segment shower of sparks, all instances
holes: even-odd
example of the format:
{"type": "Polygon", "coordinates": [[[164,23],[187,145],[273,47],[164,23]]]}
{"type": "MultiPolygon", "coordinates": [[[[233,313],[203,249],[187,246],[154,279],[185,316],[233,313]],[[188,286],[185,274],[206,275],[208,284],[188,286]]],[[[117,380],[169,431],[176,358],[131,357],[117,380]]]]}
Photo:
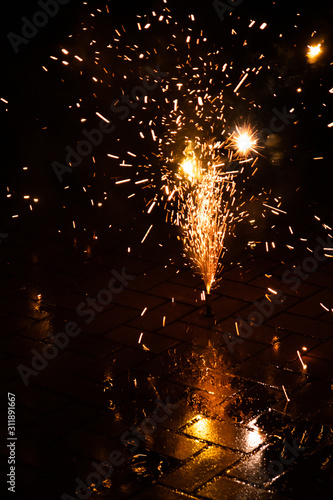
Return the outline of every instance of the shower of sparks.
{"type": "Polygon", "coordinates": [[[208,294],[209,294],[219,272],[221,265],[220,259],[224,248],[224,239],[227,232],[229,223],[233,220],[232,206],[235,200],[235,182],[232,175],[226,176],[221,176],[215,168],[211,168],[208,172],[204,173],[201,179],[188,194],[185,200],[182,216],[181,224],[183,231],[183,239],[185,251],[196,269],[202,277],[208,294]]]}
{"type": "MultiPolygon", "coordinates": [[[[285,101],[281,102],[278,89],[292,88],[294,101],[290,104],[291,112],[297,114],[297,119],[288,125],[288,137],[295,140],[294,125],[302,121],[302,110],[307,108],[306,76],[292,80],[292,73],[280,71],[278,61],[273,65],[264,50],[253,50],[253,33],[257,28],[257,36],[272,35],[272,24],[251,18],[239,30],[237,16],[229,16],[231,39],[227,37],[221,45],[208,39],[195,16],[189,13],[181,22],[173,15],[167,0],[160,0],[151,12],[137,15],[136,27],[114,26],[109,7],[95,8],[92,3],[82,2],[82,22],[77,32],[69,34],[41,65],[41,72],[44,78],[57,78],[59,85],[66,87],[70,76],[70,87],[76,87],[75,95],[70,93],[69,113],[82,129],[98,130],[98,120],[108,131],[111,124],[115,126],[115,132],[103,134],[103,145],[95,145],[100,139],[95,135],[92,153],[85,156],[84,162],[88,168],[71,174],[76,179],[84,179],[83,191],[92,207],[106,207],[111,197],[107,190],[116,186],[128,200],[140,193],[144,199],[143,205],[148,217],[161,206],[166,212],[166,220],[182,228],[186,252],[203,277],[208,292],[221,271],[221,258],[225,250],[225,235],[235,236],[241,223],[248,224],[250,231],[246,246],[251,250],[262,244],[268,253],[278,245],[278,240],[261,239],[259,235],[263,225],[276,235],[274,222],[269,226],[272,217],[281,219],[286,213],[282,197],[273,193],[274,188],[258,183],[253,191],[246,184],[262,170],[262,159],[258,158],[261,147],[265,146],[265,157],[268,162],[274,146],[261,137],[259,126],[268,127],[270,117],[263,113],[268,96],[274,96],[276,109],[282,114],[285,101]],[[122,120],[127,124],[126,145],[120,140],[122,120]],[[135,89],[147,83],[145,96],[135,95],[135,89]],[[103,174],[103,192],[98,193],[99,186],[95,178],[103,174]],[[227,49],[230,39],[236,50],[227,49]]],[[[307,46],[310,34],[306,32],[294,46],[305,53],[309,62],[315,62],[323,54],[325,33],[319,34],[316,43],[307,46]]],[[[333,127],[324,96],[318,117],[322,117],[325,129],[333,127]]],[[[40,199],[32,191],[22,199],[31,211],[40,199]]],[[[148,223],[142,233],[141,244],[158,225],[148,223]]],[[[0,97],[0,110],[10,111],[10,98],[0,97]]],[[[320,84],[319,90],[325,89],[328,99],[333,95],[333,88],[320,84]]],[[[15,191],[8,185],[6,197],[13,203],[15,191]]],[[[79,133],[70,146],[74,150],[80,140],[87,139],[79,133]]],[[[325,157],[319,149],[312,157],[321,163],[325,157]]],[[[322,226],[326,233],[332,229],[317,218],[318,226],[322,226]]],[[[324,247],[325,257],[333,258],[332,249],[324,247]]],[[[18,219],[22,214],[13,208],[11,218],[18,219]]],[[[38,118],[43,130],[48,129],[46,120],[38,118]]],[[[67,179],[62,186],[70,191],[73,187],[67,179]]],[[[293,242],[285,247],[292,251],[298,246],[293,242]]],[[[72,229],[78,231],[79,221],[77,216],[72,229]]],[[[285,52],[279,65],[289,67],[284,59],[285,52]]],[[[272,160],[270,164],[273,179],[275,166],[272,160]]],[[[66,154],[64,150],[58,159],[64,161],[66,154]]],[[[29,176],[31,169],[24,165],[23,169],[29,176]]],[[[291,151],[301,150],[295,142],[291,151]]],[[[281,146],[277,154],[282,156],[285,148],[281,146]]],[[[107,227],[117,230],[114,222],[107,227]]],[[[289,160],[296,162],[292,152],[289,160]]],[[[286,33],[281,32],[279,37],[284,39],[286,33]]],[[[294,226],[290,233],[298,234],[294,226]]],[[[320,305],[327,312],[327,305],[320,305]]]]}
{"type": "Polygon", "coordinates": [[[186,176],[190,182],[193,182],[200,177],[200,173],[199,164],[197,159],[191,146],[191,142],[185,149],[185,159],[181,162],[180,167],[180,173],[186,176]]]}

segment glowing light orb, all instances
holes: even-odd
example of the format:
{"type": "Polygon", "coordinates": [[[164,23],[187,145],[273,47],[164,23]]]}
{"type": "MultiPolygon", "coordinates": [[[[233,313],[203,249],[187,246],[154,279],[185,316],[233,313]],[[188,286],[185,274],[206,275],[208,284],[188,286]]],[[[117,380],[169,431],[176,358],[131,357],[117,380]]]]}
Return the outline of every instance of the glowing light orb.
{"type": "Polygon", "coordinates": [[[251,150],[255,143],[251,138],[248,133],[244,132],[245,133],[240,134],[238,138],[237,139],[237,146],[239,151],[244,154],[251,150]]]}
{"type": "Polygon", "coordinates": [[[193,160],[187,159],[186,159],[181,163],[181,167],[186,176],[190,179],[192,179],[195,177],[196,173],[196,166],[193,160]]]}
{"type": "Polygon", "coordinates": [[[255,133],[249,127],[240,129],[236,127],[237,134],[232,138],[232,144],[236,151],[239,156],[248,156],[251,151],[257,153],[255,147],[257,144],[257,139],[255,133]]]}
{"type": "Polygon", "coordinates": [[[317,45],[308,46],[308,49],[307,56],[311,63],[312,62],[322,53],[322,51],[321,44],[317,44],[317,45]]]}

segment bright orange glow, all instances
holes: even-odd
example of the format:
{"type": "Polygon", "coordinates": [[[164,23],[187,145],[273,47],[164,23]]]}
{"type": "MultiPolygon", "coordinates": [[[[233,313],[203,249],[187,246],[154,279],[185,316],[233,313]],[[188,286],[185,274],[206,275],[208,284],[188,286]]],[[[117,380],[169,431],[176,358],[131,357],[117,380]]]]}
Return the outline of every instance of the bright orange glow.
{"type": "Polygon", "coordinates": [[[317,45],[308,46],[308,49],[307,56],[310,62],[314,62],[322,52],[321,44],[317,44],[317,45]]]}
{"type": "Polygon", "coordinates": [[[196,170],[196,166],[194,162],[190,159],[186,159],[181,163],[181,167],[186,176],[190,179],[191,179],[194,177],[195,177],[196,170]]]}
{"type": "Polygon", "coordinates": [[[199,164],[194,151],[192,148],[192,145],[190,141],[188,145],[185,149],[185,158],[180,165],[183,174],[192,182],[196,179],[198,180],[200,176],[199,164]]]}
{"type": "Polygon", "coordinates": [[[248,126],[240,128],[236,127],[236,134],[232,136],[231,141],[231,145],[236,151],[238,157],[246,157],[252,152],[257,153],[256,149],[258,140],[254,131],[248,126]]]}

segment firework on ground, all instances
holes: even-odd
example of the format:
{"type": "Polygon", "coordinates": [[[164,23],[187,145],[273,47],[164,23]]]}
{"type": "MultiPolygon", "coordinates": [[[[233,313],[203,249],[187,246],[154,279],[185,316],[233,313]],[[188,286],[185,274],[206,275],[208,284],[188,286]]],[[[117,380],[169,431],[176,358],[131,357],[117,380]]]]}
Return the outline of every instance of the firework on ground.
{"type": "Polygon", "coordinates": [[[213,168],[203,174],[201,178],[189,192],[185,200],[181,216],[181,224],[183,232],[183,241],[185,250],[195,268],[203,278],[207,294],[209,294],[221,268],[221,256],[224,246],[224,240],[229,226],[233,219],[233,207],[235,200],[235,182],[232,175],[223,176],[219,174],[217,168],[213,168]]]}

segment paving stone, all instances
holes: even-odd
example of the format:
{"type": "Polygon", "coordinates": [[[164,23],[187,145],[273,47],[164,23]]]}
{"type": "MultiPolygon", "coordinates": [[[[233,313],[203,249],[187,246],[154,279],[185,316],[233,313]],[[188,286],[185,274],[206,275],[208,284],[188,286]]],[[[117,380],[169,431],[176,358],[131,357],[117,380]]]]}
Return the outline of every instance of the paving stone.
{"type": "Polygon", "coordinates": [[[275,267],[275,262],[265,258],[253,258],[246,261],[242,267],[238,266],[234,268],[230,271],[224,273],[224,278],[235,281],[244,282],[248,282],[254,279],[260,275],[267,272],[271,269],[275,267]]]}
{"type": "Polygon", "coordinates": [[[283,457],[287,460],[291,461],[288,466],[283,464],[280,458],[280,454],[285,449],[283,443],[279,443],[264,447],[249,456],[246,457],[227,472],[229,475],[238,479],[257,486],[262,486],[270,483],[284,472],[287,468],[292,466],[296,459],[289,450],[283,457]]]}
{"type": "Polygon", "coordinates": [[[122,306],[114,305],[111,309],[97,313],[90,323],[87,323],[93,315],[93,313],[88,313],[85,308],[83,317],[85,323],[82,327],[83,331],[89,334],[97,335],[101,335],[106,333],[110,330],[138,316],[138,311],[122,306]]]}
{"type": "Polygon", "coordinates": [[[330,309],[333,309],[333,290],[322,290],[305,299],[298,304],[288,309],[288,313],[297,314],[313,318],[320,316],[325,311],[321,305],[321,303],[330,309]]]}
{"type": "Polygon", "coordinates": [[[49,278],[54,275],[53,271],[46,269],[39,265],[28,265],[25,263],[17,261],[13,261],[11,262],[6,262],[3,267],[3,271],[5,275],[14,276],[20,279],[23,279],[32,282],[40,282],[41,280],[49,278]]]}
{"type": "Polygon", "coordinates": [[[201,277],[196,274],[190,269],[179,273],[178,273],[173,277],[169,280],[174,283],[194,288],[203,289],[203,285],[201,277]]]}
{"type": "Polygon", "coordinates": [[[239,300],[228,297],[220,297],[212,302],[213,317],[206,317],[206,308],[203,304],[199,309],[185,316],[182,321],[206,328],[210,328],[211,327],[218,322],[220,323],[221,321],[231,315],[236,314],[244,308],[248,304],[239,300]]]}
{"type": "MultiPolygon", "coordinates": [[[[35,322],[29,322],[30,326],[20,331],[20,336],[29,338],[31,339],[44,341],[51,335],[55,335],[60,332],[64,332],[65,330],[66,322],[60,317],[49,316],[41,321],[35,322]]],[[[71,312],[67,312],[66,317],[66,321],[74,321],[73,317],[71,312]]]]}
{"type": "Polygon", "coordinates": [[[305,374],[311,377],[320,379],[324,381],[328,381],[333,380],[333,363],[325,360],[309,356],[302,356],[303,361],[306,365],[306,369],[298,362],[294,361],[288,364],[287,368],[300,373],[305,374]]]}
{"type": "Polygon", "coordinates": [[[85,368],[78,372],[78,374],[91,380],[100,381],[104,381],[113,377],[123,372],[127,371],[131,368],[145,361],[151,357],[149,352],[138,349],[134,349],[130,347],[124,347],[101,360],[96,362],[95,360],[90,364],[88,369],[85,368]]]}
{"type": "Polygon", "coordinates": [[[66,348],[66,350],[79,353],[84,354],[88,353],[90,356],[94,356],[96,358],[101,359],[108,356],[113,352],[121,348],[121,345],[110,340],[105,336],[101,337],[94,335],[88,335],[82,332],[77,336],[71,337],[68,345],[66,348]]]}
{"type": "Polygon", "coordinates": [[[125,326],[121,326],[114,329],[104,335],[103,338],[112,340],[120,344],[138,348],[142,347],[144,350],[148,350],[157,354],[166,350],[177,344],[177,340],[157,334],[157,333],[145,331],[143,333],[141,330],[125,326]],[[140,345],[139,343],[140,337],[141,338],[140,345]]]}
{"type": "Polygon", "coordinates": [[[20,394],[20,405],[31,410],[36,411],[44,418],[45,414],[58,409],[69,401],[67,397],[49,389],[47,390],[43,388],[35,386],[31,383],[27,386],[24,386],[22,381],[20,380],[11,384],[11,391],[15,394],[20,394]],[[24,391],[21,391],[22,387],[24,387],[24,391]]]}
{"type": "Polygon", "coordinates": [[[97,256],[92,259],[92,263],[102,266],[104,266],[111,270],[112,269],[120,270],[125,266],[126,273],[136,275],[141,274],[150,269],[154,267],[153,262],[144,260],[141,258],[132,257],[129,255],[123,255],[125,254],[117,255],[115,253],[115,249],[116,248],[112,247],[112,252],[102,254],[97,256]]]}
{"type": "MultiPolygon", "coordinates": [[[[268,345],[272,345],[279,340],[283,338],[290,333],[279,328],[275,328],[271,326],[265,324],[259,325],[248,325],[248,323],[244,323],[244,331],[247,339],[268,345]]],[[[241,321],[237,317],[231,317],[225,320],[224,320],[218,324],[213,326],[220,334],[222,337],[226,333],[233,335],[237,334],[235,325],[236,321],[242,332],[241,321]]]]}
{"type": "Polygon", "coordinates": [[[281,396],[280,392],[269,387],[259,384],[255,384],[247,390],[245,387],[231,398],[216,407],[215,418],[231,422],[245,423],[262,413],[266,410],[268,406],[272,406],[281,396]]]}
{"type": "Polygon", "coordinates": [[[55,471],[60,468],[61,465],[66,465],[72,462],[73,458],[72,454],[63,449],[59,448],[54,453],[53,446],[44,446],[43,442],[34,438],[25,437],[20,437],[20,446],[18,447],[17,456],[18,460],[31,467],[33,467],[45,473],[52,469],[55,471]]]}
{"type": "Polygon", "coordinates": [[[273,409],[283,412],[295,418],[307,418],[322,406],[332,401],[333,401],[331,386],[331,382],[321,383],[313,380],[311,384],[307,384],[290,397],[290,401],[285,408],[285,401],[280,401],[273,406],[273,409]]]}
{"type": "Polygon", "coordinates": [[[265,292],[260,288],[251,284],[246,284],[228,280],[223,278],[220,283],[218,290],[218,292],[225,296],[232,297],[244,301],[251,302],[259,299],[264,297],[265,292]]]}
{"type": "MultiPolygon", "coordinates": [[[[1,363],[1,367],[3,371],[6,375],[6,379],[7,383],[9,382],[13,383],[13,381],[19,380],[23,385],[23,381],[18,371],[18,366],[22,365],[26,366],[28,364],[27,362],[27,358],[19,357],[20,356],[16,356],[14,357],[6,357],[1,363]]],[[[6,383],[3,379],[2,384],[6,383]]]]}
{"type": "Polygon", "coordinates": [[[223,363],[231,372],[235,366],[249,358],[253,357],[258,353],[264,351],[264,352],[268,349],[263,344],[250,340],[239,338],[239,336],[231,335],[224,333],[222,338],[225,343],[225,347],[223,353],[223,363]]]}
{"type": "Polygon", "coordinates": [[[177,434],[173,432],[158,429],[147,437],[146,446],[149,450],[157,452],[162,455],[166,455],[181,460],[186,460],[194,454],[203,449],[206,445],[195,439],[191,439],[185,436],[177,434]]]}
{"type": "Polygon", "coordinates": [[[271,492],[240,482],[235,479],[231,479],[226,477],[221,476],[213,480],[210,484],[199,491],[200,496],[214,500],[219,500],[223,497],[223,500],[235,500],[233,499],[242,500],[283,500],[288,497],[283,497],[275,493],[271,492]]]}
{"type": "Polygon", "coordinates": [[[319,320],[323,322],[329,322],[333,323],[333,317],[332,310],[328,312],[325,312],[319,316],[318,317],[319,320]]]}
{"type": "Polygon", "coordinates": [[[247,306],[247,302],[232,298],[224,296],[212,301],[212,308],[217,321],[220,321],[228,316],[233,315],[237,313],[245,307],[247,306]]]}
{"type": "Polygon", "coordinates": [[[188,492],[192,492],[207,481],[211,479],[228,467],[238,459],[240,455],[230,450],[226,450],[213,446],[211,446],[204,450],[195,457],[191,459],[178,469],[168,474],[161,477],[160,482],[165,485],[188,492]]]}
{"type": "Polygon", "coordinates": [[[180,319],[190,312],[192,309],[190,306],[178,303],[173,303],[169,302],[153,309],[149,309],[145,312],[143,316],[140,316],[136,319],[128,322],[128,326],[140,329],[152,331],[160,329],[163,324],[163,319],[165,316],[165,325],[169,324],[176,320],[180,319]]]}
{"type": "Polygon", "coordinates": [[[201,297],[202,289],[194,288],[189,286],[185,286],[178,284],[170,282],[164,282],[153,288],[149,290],[149,293],[155,295],[159,297],[163,297],[169,300],[174,298],[174,302],[179,302],[196,306],[202,306],[202,301],[201,297]]]}
{"type": "Polygon", "coordinates": [[[107,396],[105,393],[105,387],[101,384],[97,384],[80,376],[74,375],[52,385],[52,390],[56,393],[59,398],[63,396],[86,403],[88,401],[90,405],[95,405],[99,407],[105,408],[107,401],[107,396]]]}
{"type": "Polygon", "coordinates": [[[191,406],[186,399],[178,400],[179,407],[176,412],[169,416],[164,425],[168,428],[172,430],[178,430],[183,427],[188,426],[196,419],[200,416],[197,411],[195,407],[191,406]]]}
{"type": "Polygon", "coordinates": [[[23,495],[26,493],[26,488],[30,486],[36,482],[47,477],[47,474],[36,468],[28,465],[21,462],[19,466],[20,472],[20,480],[17,484],[16,495],[19,498],[29,498],[23,495]]]}
{"type": "Polygon", "coordinates": [[[311,274],[308,279],[307,281],[312,284],[320,287],[333,288],[333,279],[331,275],[331,274],[326,273],[319,271],[316,272],[311,274]]]}
{"type": "Polygon", "coordinates": [[[177,339],[199,345],[205,346],[209,344],[211,341],[219,335],[214,330],[187,323],[182,321],[175,321],[159,329],[158,331],[161,335],[165,335],[172,338],[177,339]]]}
{"type": "Polygon", "coordinates": [[[13,277],[9,277],[2,280],[1,283],[0,298],[6,298],[12,294],[16,293],[28,287],[31,283],[30,281],[21,279],[13,277]]]}
{"type": "Polygon", "coordinates": [[[61,292],[56,294],[51,295],[43,301],[43,305],[49,305],[66,309],[76,312],[78,307],[86,298],[82,295],[65,291],[61,292]]]}
{"type": "Polygon", "coordinates": [[[312,357],[329,360],[332,360],[333,346],[333,338],[330,339],[325,341],[310,349],[305,353],[311,357],[312,357]]]}
{"type": "Polygon", "coordinates": [[[82,281],[78,277],[67,274],[61,273],[56,273],[56,271],[52,271],[48,271],[53,273],[50,277],[46,278],[35,284],[26,288],[23,293],[24,296],[33,300],[38,300],[38,296],[41,295],[43,301],[49,296],[67,289],[71,287],[78,282],[82,281]]]}
{"type": "Polygon", "coordinates": [[[135,290],[142,291],[146,291],[152,288],[168,279],[175,277],[177,274],[177,269],[173,267],[169,266],[164,266],[155,266],[146,271],[145,273],[141,274],[134,280],[129,283],[129,288],[135,290]]]}
{"type": "Polygon", "coordinates": [[[110,269],[100,272],[87,279],[76,279],[74,285],[68,288],[71,293],[75,293],[81,295],[94,297],[102,289],[108,288],[108,283],[113,276],[111,273],[110,269]]]}
{"type": "Polygon", "coordinates": [[[44,343],[34,341],[28,338],[22,337],[16,334],[15,334],[10,337],[0,342],[0,349],[2,352],[10,354],[14,356],[17,355],[23,358],[28,359],[32,359],[31,349],[36,348],[39,350],[43,349],[44,343]]]}
{"type": "Polygon", "coordinates": [[[18,310],[22,316],[36,320],[41,320],[45,318],[49,314],[43,307],[40,303],[30,300],[20,296],[12,296],[7,299],[3,299],[0,306],[2,311],[16,315],[18,310]]]}
{"type": "Polygon", "coordinates": [[[258,417],[253,420],[248,426],[252,428],[261,430],[268,435],[281,435],[285,436],[286,429],[294,429],[295,425],[291,417],[285,413],[278,412],[272,409],[264,413],[258,417]]]}
{"type": "Polygon", "coordinates": [[[306,379],[302,376],[285,369],[278,369],[272,366],[267,366],[247,360],[234,370],[236,375],[237,375],[256,382],[260,382],[273,388],[277,388],[281,389],[283,384],[288,391],[288,389],[292,390],[303,384],[306,379]]]}
{"type": "Polygon", "coordinates": [[[163,298],[159,298],[155,296],[149,290],[149,294],[141,292],[137,292],[129,289],[125,289],[122,293],[114,294],[113,299],[113,303],[118,304],[135,309],[137,309],[141,312],[146,307],[154,308],[166,302],[163,298]]]}
{"type": "Polygon", "coordinates": [[[317,422],[321,424],[329,426],[331,428],[333,428],[333,406],[324,406],[317,412],[313,415],[311,419],[313,422],[317,422]]]}
{"type": "Polygon", "coordinates": [[[70,434],[68,433],[57,443],[59,447],[71,453],[75,457],[80,456],[95,457],[97,462],[108,460],[109,456],[112,451],[116,450],[121,452],[122,444],[116,439],[109,438],[96,432],[93,432],[86,429],[75,429],[77,430],[72,430],[70,434]]]}
{"type": "Polygon", "coordinates": [[[65,259],[61,257],[48,262],[46,267],[53,270],[71,275],[74,275],[79,277],[84,278],[90,277],[97,274],[101,271],[101,267],[78,259],[73,255],[67,255],[65,259]]]}
{"type": "Polygon", "coordinates": [[[180,493],[173,491],[168,488],[158,485],[150,488],[134,496],[132,500],[195,500],[196,497],[182,493],[180,493]]]}
{"type": "Polygon", "coordinates": [[[323,339],[328,338],[332,335],[332,325],[316,320],[292,314],[286,312],[278,315],[272,319],[268,320],[268,324],[291,331],[302,334],[306,336],[323,339]]]}
{"type": "Polygon", "coordinates": [[[31,318],[25,318],[25,317],[12,314],[8,315],[6,313],[6,317],[1,320],[2,325],[2,338],[6,337],[17,332],[19,332],[25,328],[36,324],[35,320],[31,318]]]}
{"type": "Polygon", "coordinates": [[[247,453],[252,451],[263,443],[265,439],[265,436],[259,432],[257,432],[239,427],[233,424],[205,418],[201,418],[185,430],[186,434],[208,442],[213,443],[247,453]]]}
{"type": "Polygon", "coordinates": [[[282,477],[277,479],[275,486],[281,494],[286,495],[291,498],[295,498],[298,500],[304,498],[332,498],[333,492],[333,482],[319,480],[318,475],[316,477],[304,474],[300,471],[294,471],[296,472],[291,471],[282,477]]]}
{"type": "Polygon", "coordinates": [[[301,356],[320,343],[319,339],[305,338],[303,335],[292,334],[276,342],[268,349],[266,349],[258,354],[255,354],[252,359],[257,362],[262,362],[266,364],[270,364],[282,367],[294,360],[298,360],[297,350],[299,351],[301,356]]]}
{"type": "Polygon", "coordinates": [[[324,264],[323,264],[320,270],[325,273],[327,272],[328,273],[333,273],[333,263],[332,261],[324,264]]]}
{"type": "Polygon", "coordinates": [[[45,369],[42,370],[39,375],[34,378],[34,383],[39,386],[46,387],[51,385],[83,370],[89,371],[90,366],[92,366],[95,360],[94,358],[88,355],[78,354],[80,353],[62,352],[60,350],[58,356],[53,359],[49,360],[48,364],[45,369]]]}
{"type": "Polygon", "coordinates": [[[303,281],[297,289],[293,291],[292,287],[296,284],[291,282],[290,284],[283,282],[282,278],[283,272],[277,278],[276,274],[276,270],[274,268],[274,276],[270,275],[270,274],[258,277],[251,281],[250,283],[252,286],[261,287],[265,290],[264,293],[267,293],[268,288],[278,291],[282,292],[283,294],[290,295],[298,297],[305,298],[309,296],[318,291],[318,287],[303,281]]]}

